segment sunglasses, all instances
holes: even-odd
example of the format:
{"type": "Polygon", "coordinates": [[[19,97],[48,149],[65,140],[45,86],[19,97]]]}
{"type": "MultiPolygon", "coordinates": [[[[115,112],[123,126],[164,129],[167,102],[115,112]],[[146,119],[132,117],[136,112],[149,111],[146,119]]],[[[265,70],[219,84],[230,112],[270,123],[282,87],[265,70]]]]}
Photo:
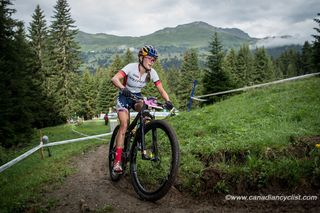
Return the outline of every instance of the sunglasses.
{"type": "Polygon", "coordinates": [[[147,56],[144,57],[153,63],[157,60],[153,57],[147,56]]]}

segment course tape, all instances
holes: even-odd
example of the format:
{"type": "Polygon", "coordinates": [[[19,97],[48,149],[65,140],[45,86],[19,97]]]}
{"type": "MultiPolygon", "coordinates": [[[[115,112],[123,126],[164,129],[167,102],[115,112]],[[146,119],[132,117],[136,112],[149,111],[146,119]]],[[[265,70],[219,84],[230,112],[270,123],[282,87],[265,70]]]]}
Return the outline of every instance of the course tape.
{"type": "Polygon", "coordinates": [[[80,138],[73,139],[55,142],[44,144],[42,142],[37,146],[31,149],[23,154],[12,160],[8,162],[0,167],[0,173],[9,168],[20,161],[29,156],[38,150],[42,148],[47,147],[59,145],[76,142],[93,139],[107,136],[112,134],[112,132],[107,133],[98,135],[97,135],[80,138]]]}
{"type": "MultiPolygon", "coordinates": [[[[80,135],[85,136],[89,136],[89,135],[82,133],[73,129],[72,130],[72,131],[80,135]]],[[[104,139],[99,138],[95,138],[102,141],[104,141],[104,139]]]]}
{"type": "Polygon", "coordinates": [[[10,167],[20,161],[32,154],[38,150],[43,146],[41,144],[37,146],[28,151],[16,158],[5,164],[0,167],[0,173],[6,169],[10,167]]]}
{"type": "Polygon", "coordinates": [[[49,144],[45,144],[41,147],[47,147],[59,145],[70,143],[82,141],[92,139],[98,138],[110,135],[113,133],[111,132],[109,133],[108,133],[97,135],[91,136],[80,138],[73,139],[67,140],[57,142],[47,143],[49,144]]]}
{"type": "Polygon", "coordinates": [[[293,77],[285,79],[275,81],[267,83],[260,84],[251,86],[247,86],[242,88],[234,89],[231,90],[218,92],[204,95],[190,97],[193,99],[199,101],[209,101],[205,99],[200,99],[206,97],[213,96],[230,93],[234,92],[243,91],[250,89],[262,87],[271,85],[275,84],[282,83],[295,80],[302,79],[315,76],[320,74],[320,72],[316,73],[313,73],[300,76],[293,77]]]}

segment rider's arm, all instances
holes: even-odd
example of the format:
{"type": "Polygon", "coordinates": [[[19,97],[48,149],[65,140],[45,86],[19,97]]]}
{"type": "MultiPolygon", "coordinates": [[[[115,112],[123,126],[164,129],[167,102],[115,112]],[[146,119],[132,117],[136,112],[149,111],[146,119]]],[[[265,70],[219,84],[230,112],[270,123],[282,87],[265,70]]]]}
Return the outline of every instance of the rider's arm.
{"type": "Polygon", "coordinates": [[[121,83],[121,79],[125,78],[124,77],[123,71],[119,71],[111,80],[112,82],[117,88],[122,89],[126,87],[121,83]]]}
{"type": "Polygon", "coordinates": [[[156,86],[160,94],[165,101],[170,101],[169,97],[167,93],[164,89],[161,83],[157,84],[156,86]]]}

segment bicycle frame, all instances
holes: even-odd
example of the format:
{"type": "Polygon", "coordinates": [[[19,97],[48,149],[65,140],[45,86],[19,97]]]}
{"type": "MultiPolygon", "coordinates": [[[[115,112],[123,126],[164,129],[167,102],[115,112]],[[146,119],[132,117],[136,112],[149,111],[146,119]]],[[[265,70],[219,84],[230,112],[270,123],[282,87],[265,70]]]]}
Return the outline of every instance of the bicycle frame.
{"type": "MultiPolygon", "coordinates": [[[[133,137],[136,137],[133,139],[137,140],[141,147],[141,150],[142,158],[146,160],[150,160],[150,157],[147,156],[145,146],[145,140],[144,136],[145,126],[146,117],[150,118],[152,120],[156,118],[152,115],[151,115],[148,109],[148,105],[143,102],[143,105],[140,111],[131,123],[130,122],[130,113],[129,116],[129,124],[126,133],[125,137],[126,139],[125,145],[126,155],[125,154],[126,162],[129,158],[130,152],[130,144],[131,140],[129,140],[133,137]],[[138,122],[140,123],[139,127],[135,133],[133,133],[134,128],[137,126],[138,122]]],[[[155,139],[155,133],[154,131],[152,134],[155,139]]]]}

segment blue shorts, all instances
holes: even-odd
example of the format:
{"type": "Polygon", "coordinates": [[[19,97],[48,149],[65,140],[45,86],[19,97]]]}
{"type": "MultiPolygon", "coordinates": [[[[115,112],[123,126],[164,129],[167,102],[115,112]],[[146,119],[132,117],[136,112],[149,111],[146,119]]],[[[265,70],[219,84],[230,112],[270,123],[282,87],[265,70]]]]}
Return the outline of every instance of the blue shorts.
{"type": "MultiPolygon", "coordinates": [[[[130,109],[134,109],[134,106],[136,102],[133,100],[125,96],[121,93],[120,92],[117,98],[117,102],[116,107],[117,112],[120,111],[124,110],[126,111],[130,111],[130,109]]],[[[132,93],[137,96],[141,96],[141,93],[132,93]]]]}

